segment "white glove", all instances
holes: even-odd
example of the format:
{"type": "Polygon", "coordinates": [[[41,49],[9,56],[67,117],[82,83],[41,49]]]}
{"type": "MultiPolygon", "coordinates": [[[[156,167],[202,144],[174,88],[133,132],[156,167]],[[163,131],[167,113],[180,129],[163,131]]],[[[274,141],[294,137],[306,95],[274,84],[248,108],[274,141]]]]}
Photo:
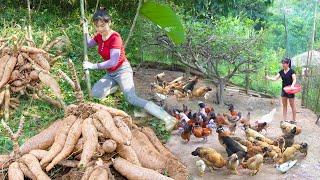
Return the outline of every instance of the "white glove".
{"type": "Polygon", "coordinates": [[[83,64],[83,69],[87,70],[88,69],[98,69],[98,64],[95,64],[88,61],[84,61],[83,64]]]}

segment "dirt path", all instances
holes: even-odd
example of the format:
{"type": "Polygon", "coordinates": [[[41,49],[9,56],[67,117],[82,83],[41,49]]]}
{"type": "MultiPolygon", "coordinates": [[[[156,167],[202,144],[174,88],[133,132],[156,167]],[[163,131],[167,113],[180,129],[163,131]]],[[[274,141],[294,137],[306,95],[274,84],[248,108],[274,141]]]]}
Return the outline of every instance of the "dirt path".
{"type": "MultiPolygon", "coordinates": [[[[173,132],[172,136],[166,145],[188,168],[192,176],[191,179],[319,179],[320,171],[320,145],[319,141],[320,131],[320,126],[315,125],[316,115],[309,110],[298,107],[297,121],[299,125],[303,127],[302,133],[295,138],[296,143],[307,142],[309,146],[309,149],[307,157],[299,156],[297,164],[285,174],[281,174],[275,169],[273,164],[265,164],[257,175],[253,177],[249,175],[250,171],[242,169],[239,169],[240,176],[234,175],[229,175],[227,169],[223,168],[212,173],[208,169],[203,177],[199,177],[195,163],[199,158],[191,155],[191,152],[199,146],[204,146],[214,148],[225,157],[227,157],[225,150],[219,143],[216,132],[210,136],[206,142],[193,136],[188,144],[184,143],[177,132],[173,132]]],[[[274,100],[251,97],[236,95],[238,94],[226,94],[226,101],[234,104],[236,109],[246,114],[248,108],[253,108],[252,117],[251,115],[253,121],[261,116],[270,112],[273,108],[277,108],[277,111],[268,129],[267,137],[274,138],[279,136],[282,134],[278,124],[282,118],[280,100],[274,100]]],[[[135,74],[136,87],[139,94],[144,97],[148,98],[152,97],[148,87],[153,80],[153,76],[158,73],[163,72],[158,70],[144,70],[140,71],[135,74]]],[[[174,98],[169,98],[168,103],[171,106],[181,107],[183,103],[187,104],[191,109],[196,110],[198,109],[197,104],[198,100],[177,102],[174,98]]],[[[183,74],[181,72],[167,72],[168,79],[173,79],[183,74]]],[[[213,106],[217,112],[226,112],[226,106],[213,106]]],[[[244,133],[241,129],[237,129],[236,134],[240,137],[244,137],[244,133]]],[[[211,105],[213,95],[211,98],[206,103],[211,105]]],[[[297,105],[301,104],[297,99],[297,105]]]]}

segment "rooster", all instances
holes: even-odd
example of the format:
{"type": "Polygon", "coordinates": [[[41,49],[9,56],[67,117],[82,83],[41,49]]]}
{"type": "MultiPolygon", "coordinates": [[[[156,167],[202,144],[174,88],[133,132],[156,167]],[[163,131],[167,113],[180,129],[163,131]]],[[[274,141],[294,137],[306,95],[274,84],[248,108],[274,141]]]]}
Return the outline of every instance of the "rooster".
{"type": "Polygon", "coordinates": [[[183,132],[181,134],[181,138],[186,141],[187,144],[190,140],[191,135],[192,131],[192,127],[193,129],[192,125],[186,124],[185,125],[183,128],[183,132]]]}

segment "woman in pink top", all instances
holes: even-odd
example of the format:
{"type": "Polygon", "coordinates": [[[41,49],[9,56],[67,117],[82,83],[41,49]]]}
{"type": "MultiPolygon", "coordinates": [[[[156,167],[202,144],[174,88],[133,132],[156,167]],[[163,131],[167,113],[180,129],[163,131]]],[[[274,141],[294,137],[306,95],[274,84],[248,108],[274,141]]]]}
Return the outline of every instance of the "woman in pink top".
{"type": "Polygon", "coordinates": [[[135,90],[133,78],[133,71],[128,60],[126,56],[125,51],[121,37],[119,33],[112,30],[110,26],[111,22],[111,18],[106,12],[105,8],[101,8],[93,15],[93,21],[95,25],[97,33],[93,38],[87,37],[87,43],[88,47],[98,46],[98,52],[102,58],[104,62],[98,63],[84,62],[83,66],[85,70],[86,69],[99,69],[106,70],[107,73],[97,82],[94,85],[92,89],[92,95],[98,99],[104,98],[113,92],[118,84],[124,94],[127,101],[131,104],[145,109],[146,111],[160,119],[165,121],[167,131],[168,130],[172,130],[177,122],[175,118],[171,116],[165,111],[160,107],[150,101],[145,100],[141,98],[136,95],[135,90]]]}

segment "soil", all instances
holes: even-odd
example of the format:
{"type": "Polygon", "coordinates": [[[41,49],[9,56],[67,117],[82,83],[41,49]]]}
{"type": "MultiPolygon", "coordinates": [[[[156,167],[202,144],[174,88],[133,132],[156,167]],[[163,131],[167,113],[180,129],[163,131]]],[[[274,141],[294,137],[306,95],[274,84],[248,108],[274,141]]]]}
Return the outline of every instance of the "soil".
{"type": "MultiPolygon", "coordinates": [[[[225,167],[221,169],[215,170],[213,174],[207,168],[205,175],[202,177],[199,176],[199,172],[195,164],[195,162],[200,159],[191,155],[191,152],[200,146],[204,146],[214,148],[225,157],[227,157],[224,147],[219,144],[217,136],[215,132],[205,141],[192,136],[190,142],[188,143],[183,142],[177,131],[172,132],[172,135],[166,145],[187,167],[190,173],[192,179],[278,179],[302,179],[306,180],[311,179],[319,179],[318,177],[320,173],[320,143],[318,142],[320,133],[320,127],[315,125],[316,115],[311,111],[300,106],[300,100],[296,99],[297,111],[297,124],[303,128],[302,133],[294,138],[296,143],[306,142],[309,146],[308,154],[305,158],[303,155],[297,155],[298,163],[286,173],[282,174],[276,170],[273,163],[264,163],[260,172],[254,176],[250,176],[250,171],[248,170],[239,168],[240,175],[231,175],[225,167]]],[[[262,116],[269,113],[274,107],[277,110],[275,115],[267,130],[266,136],[270,138],[275,138],[282,135],[279,124],[282,119],[282,111],[280,101],[280,99],[271,99],[252,97],[227,92],[225,98],[225,103],[233,103],[237,111],[241,112],[245,115],[249,109],[252,109],[251,115],[251,119],[253,122],[262,116]]],[[[136,87],[137,94],[142,97],[148,99],[155,99],[153,94],[150,90],[150,83],[154,81],[154,76],[159,73],[165,72],[167,81],[173,80],[177,77],[184,75],[184,73],[171,71],[166,71],[154,69],[142,69],[135,72],[134,78],[136,87]]],[[[197,105],[200,100],[211,106],[213,106],[216,112],[227,112],[227,106],[223,105],[219,106],[213,104],[215,91],[213,91],[207,100],[202,99],[198,99],[178,101],[173,97],[169,97],[166,101],[166,105],[170,107],[182,107],[182,104],[185,104],[194,111],[198,109],[197,105]]],[[[236,131],[236,135],[240,137],[244,137],[244,132],[239,127],[236,131]]],[[[201,81],[200,80],[199,85],[205,84],[210,86],[214,86],[201,81]]],[[[290,119],[291,113],[290,108],[289,109],[288,116],[290,119]]]]}

